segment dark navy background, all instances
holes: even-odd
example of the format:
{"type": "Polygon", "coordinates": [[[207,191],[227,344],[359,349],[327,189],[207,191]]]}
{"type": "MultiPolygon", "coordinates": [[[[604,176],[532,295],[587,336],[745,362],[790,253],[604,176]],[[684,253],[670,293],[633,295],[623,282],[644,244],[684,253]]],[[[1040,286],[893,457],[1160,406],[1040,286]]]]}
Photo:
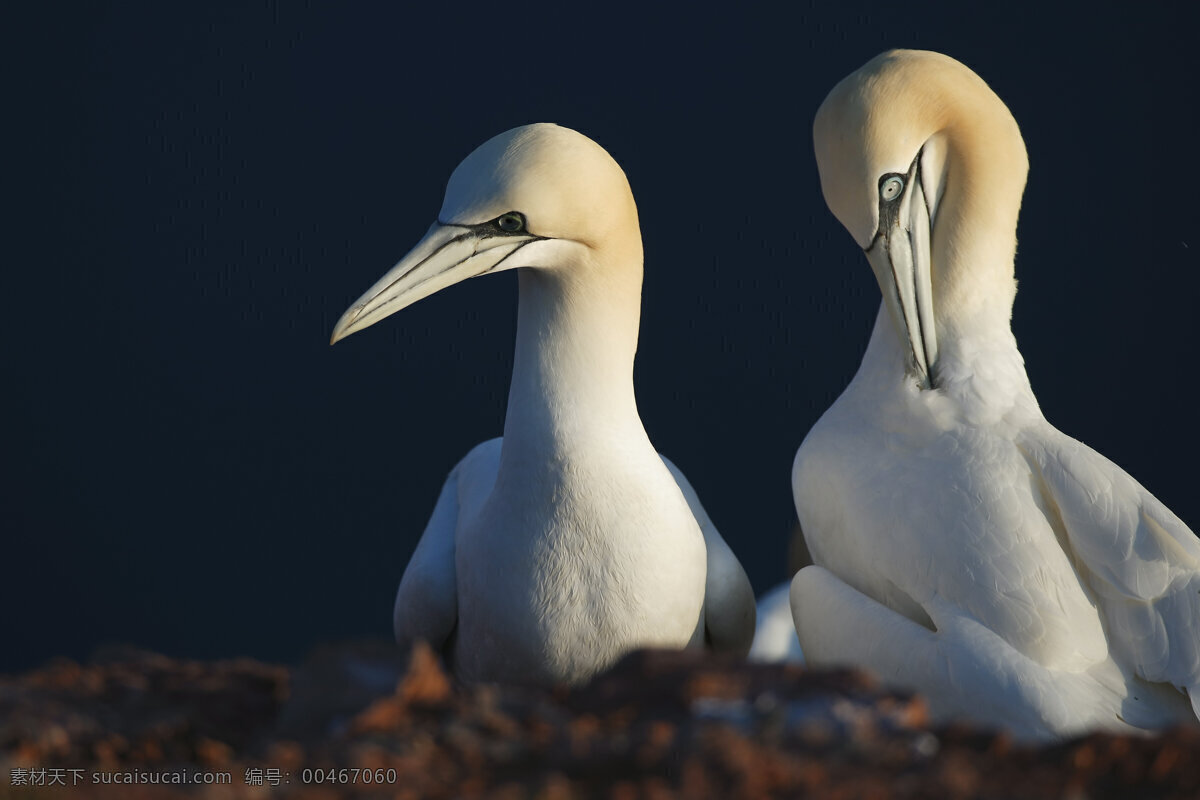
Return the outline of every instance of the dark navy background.
{"type": "Polygon", "coordinates": [[[760,592],[785,577],[792,457],[808,429],[854,374],[879,301],[868,263],[822,204],[811,147],[811,116],[832,84],[887,47],[912,46],[943,51],[973,67],[1011,107],[1025,135],[1032,167],[1021,218],[1015,329],[1047,418],[1124,466],[1193,527],[1199,527],[1196,308],[1200,292],[1193,24],[1145,2],[1113,14],[1094,4],[1070,12],[1048,3],[1032,14],[885,2],[877,9],[760,11],[690,4],[673,11],[592,3],[583,10],[512,3],[359,4],[258,2],[243,8],[205,4],[47,4],[6,21],[17,66],[6,71],[2,382],[0,669],[15,670],[60,654],[80,658],[100,642],[125,641],[181,655],[295,659],[320,640],[389,633],[393,592],[447,471],[473,444],[502,432],[516,310],[515,275],[501,274],[455,286],[330,349],[327,338],[339,314],[419,239],[436,215],[449,171],[480,142],[518,124],[550,120],[585,132],[625,167],[639,204],[647,257],[637,380],[640,411],[653,442],[684,469],[760,592]]]}

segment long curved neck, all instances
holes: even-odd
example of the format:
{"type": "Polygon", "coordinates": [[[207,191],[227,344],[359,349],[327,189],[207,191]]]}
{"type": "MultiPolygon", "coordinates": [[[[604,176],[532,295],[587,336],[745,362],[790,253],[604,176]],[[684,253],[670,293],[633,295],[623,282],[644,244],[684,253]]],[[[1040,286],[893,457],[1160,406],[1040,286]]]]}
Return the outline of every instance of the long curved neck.
{"type": "Polygon", "coordinates": [[[989,128],[951,132],[944,193],[933,228],[931,241],[935,312],[939,337],[970,336],[977,332],[995,335],[1009,331],[1016,286],[1014,275],[1017,223],[1026,170],[1023,148],[1006,158],[1001,147],[990,147],[985,136],[989,128]]]}
{"type": "Polygon", "coordinates": [[[569,459],[586,448],[625,443],[638,435],[649,443],[637,412],[633,386],[633,368],[639,325],[642,270],[639,256],[630,263],[577,265],[559,270],[519,269],[519,304],[514,366],[505,423],[501,465],[519,463],[525,468],[539,469],[569,459]]]}

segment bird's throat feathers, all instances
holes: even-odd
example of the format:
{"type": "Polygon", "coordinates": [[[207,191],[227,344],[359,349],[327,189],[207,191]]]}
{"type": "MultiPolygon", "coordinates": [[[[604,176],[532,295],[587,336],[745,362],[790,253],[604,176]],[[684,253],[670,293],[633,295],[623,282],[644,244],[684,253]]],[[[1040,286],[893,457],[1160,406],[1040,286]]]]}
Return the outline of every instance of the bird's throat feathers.
{"type": "Polygon", "coordinates": [[[637,412],[633,383],[633,366],[637,343],[640,296],[640,269],[618,281],[610,270],[592,274],[606,286],[589,285],[582,270],[558,273],[520,270],[520,296],[514,364],[504,431],[505,449],[529,445],[541,450],[561,451],[570,440],[594,443],[608,439],[638,439],[650,446],[637,412]]]}

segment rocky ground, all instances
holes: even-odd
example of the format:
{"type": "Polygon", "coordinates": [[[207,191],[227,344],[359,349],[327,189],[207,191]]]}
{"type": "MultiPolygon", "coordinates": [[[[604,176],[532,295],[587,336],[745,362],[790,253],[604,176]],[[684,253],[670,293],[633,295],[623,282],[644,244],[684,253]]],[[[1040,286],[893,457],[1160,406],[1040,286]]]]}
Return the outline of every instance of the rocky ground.
{"type": "Polygon", "coordinates": [[[100,653],[85,665],[60,660],[22,676],[0,678],[0,798],[337,798],[610,798],[617,800],[684,798],[1200,798],[1200,730],[1178,730],[1151,739],[1097,735],[1046,748],[1019,747],[1003,736],[963,729],[929,729],[921,700],[882,691],[861,674],[752,664],[699,653],[643,652],[634,654],[584,688],[546,692],[495,687],[457,688],[426,649],[401,666],[390,644],[358,644],[322,649],[296,670],[247,660],[201,663],[124,649],[100,653]],[[187,779],[189,785],[150,783],[187,779]]]}

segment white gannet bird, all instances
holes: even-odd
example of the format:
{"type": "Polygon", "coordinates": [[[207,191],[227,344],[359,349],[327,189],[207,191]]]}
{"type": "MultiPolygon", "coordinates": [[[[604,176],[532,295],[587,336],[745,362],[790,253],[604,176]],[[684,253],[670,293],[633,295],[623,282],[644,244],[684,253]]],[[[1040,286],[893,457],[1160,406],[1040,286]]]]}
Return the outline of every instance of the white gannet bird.
{"type": "Polygon", "coordinates": [[[636,207],[625,173],[604,149],[577,132],[546,123],[512,129],[485,142],[451,174],[438,220],[412,250],[344,313],[332,333],[333,343],[445,287],[471,277],[519,267],[519,305],[515,357],[503,436],[473,448],[451,472],[398,588],[393,617],[396,638],[402,646],[421,638],[442,649],[457,676],[466,682],[546,683],[583,681],[637,647],[681,648],[706,642],[715,649],[746,653],[754,630],[754,597],[740,563],[711,523],[684,474],[653,449],[637,412],[633,385],[633,366],[638,334],[643,252],[636,207]]]}
{"type": "Polygon", "coordinates": [[[1014,296],[1015,229],[1028,166],[1023,140],[1009,110],[978,76],[946,55],[894,50],[872,60],[833,89],[815,116],[814,137],[822,189],[828,206],[865,252],[884,299],[862,364],[851,384],[808,434],[793,463],[794,499],[815,564],[795,576],[790,597],[800,642],[810,664],[848,663],[869,668],[887,680],[925,693],[935,719],[959,718],[1002,726],[1021,738],[1056,738],[1092,729],[1150,729],[1194,720],[1200,689],[1200,543],[1184,523],[1119,467],[1047,423],[1034,397],[1009,323],[1014,296]]]}
{"type": "MultiPolygon", "coordinates": [[[[759,662],[778,662],[803,663],[804,659],[797,635],[790,604],[791,578],[765,592],[758,598],[756,609],[756,629],[748,656],[749,660],[759,662]]],[[[789,543],[788,564],[788,575],[793,576],[802,568],[812,563],[801,530],[797,524],[793,529],[789,543]]]]}
{"type": "Polygon", "coordinates": [[[769,663],[781,662],[804,663],[804,658],[796,630],[790,603],[791,581],[785,581],[766,592],[758,599],[756,607],[756,631],[747,658],[751,661],[769,663]]]}

